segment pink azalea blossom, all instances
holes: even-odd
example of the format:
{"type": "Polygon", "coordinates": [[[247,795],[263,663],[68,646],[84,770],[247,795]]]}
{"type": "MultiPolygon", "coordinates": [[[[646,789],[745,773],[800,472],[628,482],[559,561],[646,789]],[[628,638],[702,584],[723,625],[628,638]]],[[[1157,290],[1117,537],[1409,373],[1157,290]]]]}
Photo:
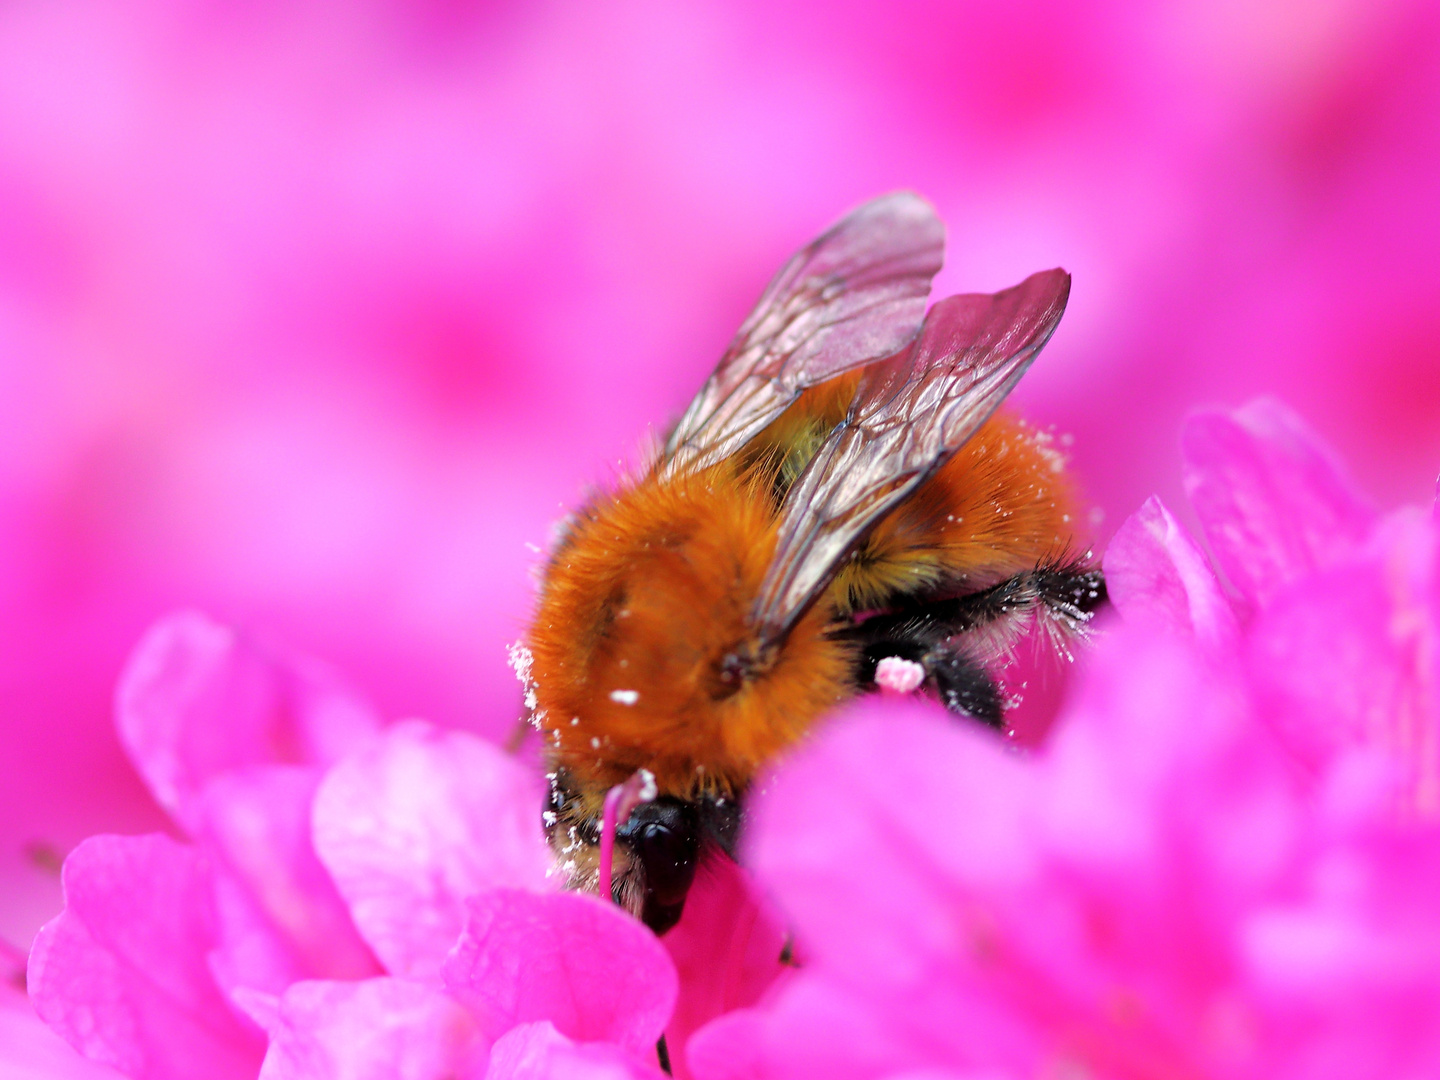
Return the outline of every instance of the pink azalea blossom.
{"type": "Polygon", "coordinates": [[[807,964],[755,1008],[728,1013],[695,1035],[687,1053],[698,1078],[1077,1075],[1132,1080],[1167,1078],[1375,1078],[1434,1076],[1440,1069],[1440,821],[1434,799],[1440,588],[1435,579],[1437,528],[1428,511],[1377,516],[1356,494],[1329,451],[1286,409],[1266,401],[1234,413],[1197,416],[1185,430],[1186,481],[1212,550],[1238,595],[1228,593],[1192,538],[1157,499],[1121,527],[1104,561],[1122,623],[1106,633],[1047,745],[1026,758],[918,703],[877,700],[861,706],[775,773],[758,808],[748,857],[794,924],[807,964]]]}
{"type": "MultiPolygon", "coordinates": [[[[675,1012],[680,979],[667,948],[625,912],[593,897],[558,892],[539,818],[543,781],[522,762],[475,736],[413,721],[385,727],[336,676],[311,661],[279,657],[199,615],[185,613],[159,623],[137,648],[117,694],[119,727],[136,764],[185,836],[96,836],[82,843],[64,863],[65,910],[42,929],[29,958],[28,983],[37,1014],[87,1059],[135,1080],[370,1078],[447,1078],[656,1075],[656,1044],[675,1012]]],[[[754,964],[691,971],[686,1024],[704,1023],[729,1002],[750,1005],[759,995],[754,964]]],[[[749,892],[732,885],[710,903],[725,912],[749,892]]],[[[55,1076],[88,1076],[79,1065],[55,1076]]],[[[736,933],[752,934],[753,916],[736,933]]]]}
{"type": "MultiPolygon", "coordinates": [[[[142,629],[179,601],[269,630],[344,665],[389,716],[419,716],[497,736],[513,721],[516,693],[502,653],[527,613],[526,565],[553,518],[650,424],[679,413],[774,266],[843,207],[898,185],[926,192],[954,228],[944,289],[995,288],[1040,265],[1064,264],[1077,274],[1071,322],[1019,393],[1029,414],[1075,436],[1076,467],[1110,528],[1154,489],[1178,507],[1182,488],[1167,456],[1180,415],[1199,400],[1231,401],[1266,387],[1303,406],[1385,504],[1427,489],[1440,440],[1437,339],[1440,9],[1425,0],[1322,4],[989,3],[916,0],[900,5],[577,3],[530,5],[381,0],[252,4],[75,2],[7,5],[0,14],[0,735],[10,768],[0,789],[0,936],[23,950],[62,904],[55,864],[88,834],[170,828],[116,737],[109,710],[116,672],[142,629]]],[[[247,884],[226,888],[273,944],[276,922],[297,914],[315,930],[338,910],[316,890],[295,910],[247,884]]],[[[264,965],[272,985],[326,962],[290,931],[264,965]]],[[[305,765],[275,803],[297,804],[305,765]]]]}
{"type": "Polygon", "coordinates": [[[1371,511],[1315,437],[1282,406],[1262,402],[1231,415],[1201,415],[1186,430],[1187,487],[1233,595],[1177,519],[1154,498],[1119,529],[1105,562],[1122,625],[1111,626],[1048,744],[1027,757],[908,698],[873,698],[782,766],[760,791],[746,856],[779,908],[727,859],[704,867],[682,921],[663,942],[612,904],[556,890],[538,820],[540,778],[484,740],[415,721],[385,727],[337,676],[313,662],[280,657],[195,614],[166,619],[138,647],[117,695],[119,730],[139,769],[184,836],[92,837],[65,861],[66,910],[43,929],[30,956],[29,985],[37,1014],[94,1065],[65,1056],[22,1011],[11,1025],[59,1077],[106,1067],[131,1078],[492,1077],[656,1077],[655,1042],[665,1032],[682,1078],[1027,1077],[1073,1070],[1103,1078],[1428,1076],[1440,1058],[1440,923],[1431,900],[1440,883],[1440,812],[1436,805],[1437,525],[1429,513],[1371,511]],[[792,929],[798,970],[779,962],[792,929]]]}
{"type": "Polygon", "coordinates": [[[1292,401],[1334,438],[1379,500],[1418,499],[1440,454],[1439,261],[1440,8],[1429,0],[1301,4],[910,0],[903,3],[562,1],[540,5],[419,0],[290,0],[283,4],[71,0],[0,5],[0,740],[14,768],[0,787],[0,935],[23,949],[61,904],[53,864],[88,834],[166,828],[113,732],[109,705],[117,672],[143,628],[179,602],[266,630],[341,665],[384,710],[502,738],[518,699],[503,653],[530,608],[526,569],[550,522],[653,426],[680,413],[775,267],[844,208],[898,186],[925,193],[952,228],[941,293],[1000,288],[1040,266],[1065,265],[1076,277],[1067,323],[1017,393],[1028,416],[1074,436],[1075,471],[1103,514],[1101,539],[1153,490],[1178,507],[1183,489],[1168,457],[1181,416],[1199,400],[1231,402],[1265,389],[1292,401]]]}

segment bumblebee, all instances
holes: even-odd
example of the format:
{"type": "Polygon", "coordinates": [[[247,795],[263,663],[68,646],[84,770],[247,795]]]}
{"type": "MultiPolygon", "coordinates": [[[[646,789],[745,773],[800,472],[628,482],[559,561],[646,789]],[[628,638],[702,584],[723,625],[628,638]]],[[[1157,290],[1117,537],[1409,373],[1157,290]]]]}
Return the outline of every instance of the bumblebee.
{"type": "Polygon", "coordinates": [[[893,656],[917,666],[925,688],[955,714],[1000,729],[1006,705],[992,673],[1022,632],[1038,625],[1062,647],[1084,627],[1106,595],[1101,574],[1074,551],[1074,498],[1060,457],[1044,438],[998,408],[1056,328],[1067,302],[1071,279],[1060,269],[1041,272],[998,294],[952,296],[925,310],[931,280],[942,264],[943,228],[930,205],[911,193],[894,193],[856,209],[798,254],[774,278],[707,381],[643,472],[580,509],[551,553],[530,633],[533,722],[545,736],[550,792],[545,825],[574,887],[593,890],[610,879],[612,896],[661,934],[678,920],[697,867],[710,851],[734,852],[747,792],[759,771],[843,701],[876,689],[877,667],[893,656]],[[606,793],[645,770],[650,799],[625,809],[614,835],[614,874],[599,861],[606,793]]]}

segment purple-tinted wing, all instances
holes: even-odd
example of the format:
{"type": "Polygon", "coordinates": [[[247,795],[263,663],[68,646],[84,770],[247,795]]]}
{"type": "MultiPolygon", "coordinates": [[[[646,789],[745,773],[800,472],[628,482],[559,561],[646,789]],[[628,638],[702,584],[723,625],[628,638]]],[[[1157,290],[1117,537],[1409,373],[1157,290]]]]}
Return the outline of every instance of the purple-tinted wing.
{"type": "Polygon", "coordinates": [[[836,428],[787,494],[774,560],[762,585],[754,618],[762,642],[777,643],[830,582],[841,562],[876,524],[936,471],[980,428],[1011,390],[1053,332],[1063,314],[1070,287],[1069,275],[1058,269],[1035,274],[1017,286],[993,295],[966,295],[949,298],[933,306],[912,349],[867,371],[847,420],[836,428]]]}
{"type": "Polygon", "coordinates": [[[858,208],[793,257],[774,278],[713,372],[668,438],[659,466],[666,471],[711,465],[735,452],[789,406],[804,390],[842,372],[896,352],[914,337],[922,319],[932,277],[942,265],[944,229],[930,205],[912,193],[900,192],[878,198],[858,208]]]}

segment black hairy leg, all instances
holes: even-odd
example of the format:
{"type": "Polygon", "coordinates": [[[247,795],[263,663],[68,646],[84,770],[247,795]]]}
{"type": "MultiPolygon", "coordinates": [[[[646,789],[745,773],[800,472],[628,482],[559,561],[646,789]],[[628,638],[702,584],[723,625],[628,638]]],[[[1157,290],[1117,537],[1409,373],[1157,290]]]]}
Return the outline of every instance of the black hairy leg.
{"type": "Polygon", "coordinates": [[[950,712],[971,717],[998,730],[1002,728],[1004,707],[1000,691],[992,677],[976,662],[958,651],[934,650],[922,662],[939,699],[950,712]]]}
{"type": "Polygon", "coordinates": [[[917,639],[880,639],[867,642],[861,654],[856,675],[857,685],[873,689],[876,669],[880,661],[889,657],[897,657],[919,663],[926,672],[925,685],[932,690],[943,705],[953,713],[970,718],[997,729],[1003,726],[1003,700],[995,682],[979,663],[941,641],[929,645],[917,639]]]}
{"type": "Polygon", "coordinates": [[[1044,567],[1018,574],[990,588],[969,594],[937,597],[933,594],[899,597],[892,609],[839,632],[842,636],[861,641],[883,638],[934,642],[986,626],[1010,614],[1040,605],[1050,614],[1073,628],[1082,627],[1107,600],[1106,586],[1101,571],[1062,566],[1044,567]]]}
{"type": "Polygon", "coordinates": [[[1102,573],[1067,564],[1029,570],[983,591],[957,596],[901,597],[896,609],[873,616],[836,633],[861,645],[856,677],[858,686],[873,687],[877,663],[891,655],[922,664],[926,673],[926,684],[949,710],[998,728],[1003,724],[1003,699],[993,679],[979,662],[955,642],[956,637],[990,626],[1013,614],[1040,607],[1063,627],[1078,630],[1107,599],[1102,573]]]}

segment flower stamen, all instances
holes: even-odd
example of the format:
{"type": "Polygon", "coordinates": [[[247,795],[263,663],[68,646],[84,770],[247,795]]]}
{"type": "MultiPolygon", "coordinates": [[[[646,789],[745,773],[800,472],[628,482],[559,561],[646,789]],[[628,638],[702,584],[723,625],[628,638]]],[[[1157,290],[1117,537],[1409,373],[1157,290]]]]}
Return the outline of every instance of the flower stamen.
{"type": "Polygon", "coordinates": [[[624,782],[611,788],[606,794],[603,808],[597,892],[600,896],[612,896],[612,870],[615,835],[619,824],[626,821],[639,805],[653,801],[658,794],[654,774],[645,769],[640,769],[624,782]]]}

